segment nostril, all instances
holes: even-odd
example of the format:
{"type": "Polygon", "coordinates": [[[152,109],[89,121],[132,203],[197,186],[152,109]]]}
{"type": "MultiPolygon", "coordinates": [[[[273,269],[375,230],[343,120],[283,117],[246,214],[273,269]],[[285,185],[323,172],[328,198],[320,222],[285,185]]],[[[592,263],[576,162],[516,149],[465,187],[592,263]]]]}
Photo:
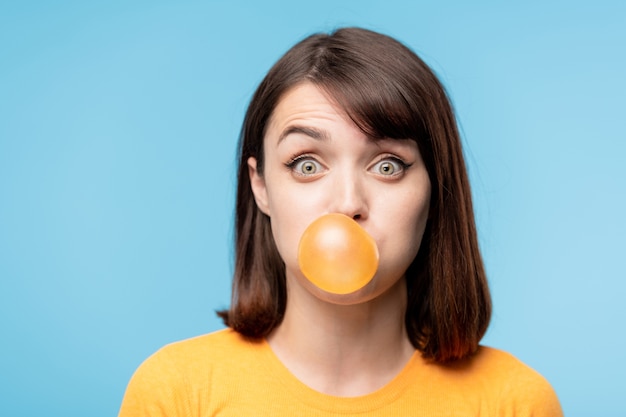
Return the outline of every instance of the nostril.
{"type": "Polygon", "coordinates": [[[353,216],[353,220],[357,220],[361,219],[361,215],[360,214],[356,214],[353,216]]]}

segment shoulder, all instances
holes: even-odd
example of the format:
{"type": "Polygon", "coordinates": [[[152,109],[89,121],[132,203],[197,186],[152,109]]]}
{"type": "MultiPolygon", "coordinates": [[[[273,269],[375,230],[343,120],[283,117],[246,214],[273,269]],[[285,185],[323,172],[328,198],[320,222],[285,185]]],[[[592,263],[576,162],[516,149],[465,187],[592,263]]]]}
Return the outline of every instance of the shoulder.
{"type": "Polygon", "coordinates": [[[136,372],[159,374],[161,378],[169,376],[174,377],[178,375],[184,375],[187,380],[193,380],[197,376],[203,378],[221,368],[243,363],[255,359],[255,353],[264,342],[248,340],[231,329],[224,329],[215,332],[168,344],[160,349],[143,362],[136,372]]]}
{"type": "Polygon", "coordinates": [[[521,361],[510,353],[494,348],[484,346],[480,346],[474,357],[470,359],[472,367],[494,380],[506,385],[514,385],[518,388],[525,386],[534,386],[546,389],[552,389],[549,383],[542,375],[532,368],[521,361]]]}
{"type": "Polygon", "coordinates": [[[179,362],[184,362],[188,360],[197,360],[203,358],[212,357],[215,355],[226,355],[247,350],[258,343],[245,338],[238,333],[229,328],[175,342],[167,345],[158,350],[153,356],[154,357],[174,359],[179,362]]]}
{"type": "Polygon", "coordinates": [[[509,353],[492,347],[481,346],[473,357],[452,366],[465,373],[479,386],[483,394],[489,397],[493,404],[498,404],[499,411],[504,415],[531,416],[563,416],[558,398],[551,384],[539,373],[509,353]]]}
{"type": "Polygon", "coordinates": [[[249,341],[231,329],[224,329],[215,332],[172,343],[161,348],[142,363],[138,370],[144,370],[148,369],[158,371],[167,370],[171,373],[177,370],[186,373],[191,369],[205,369],[214,365],[227,362],[232,358],[247,353],[257,342],[249,341]]]}
{"type": "Polygon", "coordinates": [[[443,364],[424,360],[417,370],[422,372],[421,378],[427,381],[426,387],[430,387],[430,396],[440,398],[440,401],[460,407],[468,413],[472,410],[485,410],[484,415],[496,415],[500,417],[562,417],[563,415],[556,393],[548,381],[540,374],[509,353],[489,347],[481,346],[473,355],[465,359],[443,364]]]}
{"type": "Polygon", "coordinates": [[[261,343],[250,341],[230,329],[226,329],[166,345],[150,356],[137,368],[128,385],[119,416],[144,415],[186,415],[187,408],[194,407],[203,402],[211,390],[212,381],[216,379],[216,374],[229,373],[235,367],[240,367],[254,360],[256,351],[260,349],[261,343]],[[154,411],[161,410],[162,414],[154,411]]]}

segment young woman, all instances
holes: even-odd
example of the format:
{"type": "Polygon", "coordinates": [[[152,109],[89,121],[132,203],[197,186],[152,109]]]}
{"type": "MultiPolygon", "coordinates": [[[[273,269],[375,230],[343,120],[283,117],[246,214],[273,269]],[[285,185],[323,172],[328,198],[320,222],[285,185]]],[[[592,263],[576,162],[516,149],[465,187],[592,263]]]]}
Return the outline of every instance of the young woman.
{"type": "Polygon", "coordinates": [[[562,411],[553,389],[541,376],[507,353],[478,345],[489,323],[491,305],[485,274],[478,247],[468,179],[454,115],[443,87],[429,68],[409,49],[388,36],[357,28],[345,28],[330,34],[312,35],[289,50],[268,73],[252,99],[242,128],[236,210],[236,262],[231,309],[219,313],[229,329],[166,346],[142,364],[130,381],[119,416],[327,416],[350,415],[375,416],[562,416],[562,411]],[[364,287],[346,294],[325,291],[308,280],[299,268],[298,245],[305,230],[315,219],[330,213],[340,213],[356,221],[376,242],[380,261],[374,277],[364,287]]]}

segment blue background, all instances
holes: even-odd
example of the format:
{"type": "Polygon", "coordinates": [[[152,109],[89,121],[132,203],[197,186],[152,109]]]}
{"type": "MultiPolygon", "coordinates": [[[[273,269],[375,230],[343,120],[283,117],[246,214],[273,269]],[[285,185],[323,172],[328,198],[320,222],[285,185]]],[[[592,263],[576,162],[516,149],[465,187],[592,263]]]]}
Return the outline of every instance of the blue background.
{"type": "Polygon", "coordinates": [[[496,304],[493,321],[484,343],[510,351],[546,376],[557,390],[567,416],[626,416],[625,324],[626,146],[623,121],[626,102],[626,7],[622,1],[526,1],[517,5],[493,1],[359,1],[344,2],[130,1],[3,1],[0,6],[0,416],[115,416],[129,377],[144,358],[166,343],[221,328],[213,310],[228,306],[232,258],[231,244],[236,141],[244,110],[254,89],[274,61],[294,43],[310,33],[346,25],[358,25],[388,33],[412,47],[435,69],[449,90],[459,116],[473,185],[480,238],[496,304]]]}

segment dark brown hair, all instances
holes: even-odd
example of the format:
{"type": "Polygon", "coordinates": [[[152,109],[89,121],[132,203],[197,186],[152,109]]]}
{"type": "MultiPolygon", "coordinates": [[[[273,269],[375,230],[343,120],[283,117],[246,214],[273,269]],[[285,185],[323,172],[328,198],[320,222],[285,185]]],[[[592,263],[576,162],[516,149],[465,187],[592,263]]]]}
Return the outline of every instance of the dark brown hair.
{"type": "Polygon", "coordinates": [[[475,351],[488,326],[491,312],[491,300],[477,240],[469,183],[454,113],[443,87],[429,67],[408,48],[388,36],[358,28],[344,28],[329,34],[315,34],[296,44],[270,70],[256,91],[247,110],[240,139],[235,228],[236,257],[231,308],[218,313],[227,325],[247,337],[260,338],[267,336],[282,321],[286,305],[285,267],[274,243],[269,218],[257,208],[251,188],[247,164],[248,157],[256,157],[258,173],[263,174],[263,140],[268,121],[282,96],[297,84],[309,82],[322,89],[339,104],[362,131],[372,138],[414,139],[417,143],[431,181],[430,214],[419,252],[407,271],[408,306],[405,321],[411,343],[427,357],[442,362],[462,358],[475,351]]]}

